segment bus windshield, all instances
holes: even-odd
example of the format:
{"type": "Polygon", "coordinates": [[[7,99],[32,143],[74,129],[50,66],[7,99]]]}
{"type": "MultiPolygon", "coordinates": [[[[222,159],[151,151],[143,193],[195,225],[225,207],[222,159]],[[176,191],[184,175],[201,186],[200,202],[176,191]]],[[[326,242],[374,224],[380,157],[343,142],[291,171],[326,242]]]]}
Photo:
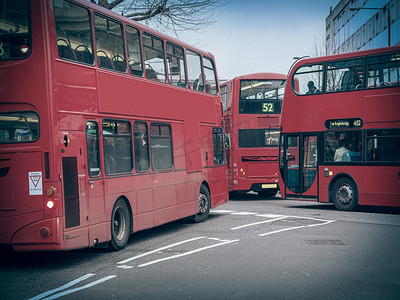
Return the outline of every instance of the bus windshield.
{"type": "Polygon", "coordinates": [[[285,84],[285,80],[242,80],[240,83],[240,90],[239,113],[252,114],[281,114],[281,102],[283,99],[285,84]]]}
{"type": "Polygon", "coordinates": [[[29,1],[27,0],[14,1],[6,0],[0,0],[0,60],[8,60],[28,57],[31,51],[30,47],[31,43],[30,32],[30,24],[29,1]]]}

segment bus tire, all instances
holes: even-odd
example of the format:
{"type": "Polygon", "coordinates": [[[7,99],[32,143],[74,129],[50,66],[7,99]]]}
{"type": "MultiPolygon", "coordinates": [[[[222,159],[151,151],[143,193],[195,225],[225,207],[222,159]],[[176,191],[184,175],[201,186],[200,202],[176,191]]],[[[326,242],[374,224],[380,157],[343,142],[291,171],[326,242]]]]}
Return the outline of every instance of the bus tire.
{"type": "Polygon", "coordinates": [[[207,187],[203,185],[202,184],[200,189],[199,196],[199,212],[195,215],[194,215],[193,220],[196,224],[197,223],[203,222],[208,218],[211,206],[211,199],[210,194],[207,187]]]}
{"type": "Polygon", "coordinates": [[[111,219],[111,240],[109,244],[109,249],[113,251],[118,251],[124,248],[128,242],[131,230],[130,225],[131,224],[130,219],[130,212],[128,206],[124,200],[120,198],[116,201],[112,210],[111,219]]]}
{"type": "Polygon", "coordinates": [[[358,193],[356,187],[354,183],[350,178],[342,177],[335,182],[333,186],[332,195],[332,200],[336,208],[341,211],[350,211],[354,209],[358,202],[358,193]]]}

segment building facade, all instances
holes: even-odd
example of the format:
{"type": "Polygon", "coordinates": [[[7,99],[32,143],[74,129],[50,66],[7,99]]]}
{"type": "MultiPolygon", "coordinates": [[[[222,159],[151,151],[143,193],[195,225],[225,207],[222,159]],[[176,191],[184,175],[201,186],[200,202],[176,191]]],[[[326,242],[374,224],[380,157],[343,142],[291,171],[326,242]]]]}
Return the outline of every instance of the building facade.
{"type": "Polygon", "coordinates": [[[341,0],[333,10],[332,7],[330,13],[326,20],[326,55],[383,47],[390,45],[400,45],[400,0],[341,0]]]}

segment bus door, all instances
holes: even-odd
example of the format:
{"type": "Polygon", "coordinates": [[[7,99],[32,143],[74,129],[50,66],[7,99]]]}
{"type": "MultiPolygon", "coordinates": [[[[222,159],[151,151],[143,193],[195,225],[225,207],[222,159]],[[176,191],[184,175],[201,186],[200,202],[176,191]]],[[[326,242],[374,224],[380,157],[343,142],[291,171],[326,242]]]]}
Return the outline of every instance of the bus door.
{"type": "Polygon", "coordinates": [[[99,128],[100,120],[88,120],[86,123],[86,146],[85,150],[87,166],[86,192],[87,196],[87,209],[90,242],[97,240],[105,240],[106,238],[107,228],[101,228],[107,224],[104,222],[106,214],[105,215],[104,178],[101,172],[103,166],[101,162],[100,149],[100,135],[99,128]]]}
{"type": "Polygon", "coordinates": [[[70,239],[87,235],[87,229],[82,232],[74,231],[75,229],[85,227],[87,226],[87,215],[86,192],[86,179],[84,155],[84,136],[82,131],[61,131],[60,134],[62,142],[61,149],[61,154],[62,172],[61,174],[63,190],[64,202],[65,229],[66,233],[64,237],[66,239],[70,239]]]}
{"type": "Polygon", "coordinates": [[[285,193],[284,197],[291,197],[317,198],[317,186],[318,182],[317,173],[317,136],[313,134],[306,134],[294,135],[290,134],[283,137],[283,153],[285,154],[283,160],[283,178],[285,185],[285,193]]]}

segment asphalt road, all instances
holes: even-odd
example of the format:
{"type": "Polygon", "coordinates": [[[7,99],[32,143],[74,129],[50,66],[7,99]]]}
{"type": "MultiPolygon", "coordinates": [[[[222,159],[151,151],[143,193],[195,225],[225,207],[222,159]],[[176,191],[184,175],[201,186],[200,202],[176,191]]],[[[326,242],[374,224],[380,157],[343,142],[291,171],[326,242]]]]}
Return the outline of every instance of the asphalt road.
{"type": "Polygon", "coordinates": [[[0,299],[400,299],[400,209],[376,207],[362,207],[353,212],[339,212],[332,205],[307,202],[283,200],[277,197],[261,199],[255,194],[233,196],[230,202],[213,210],[205,223],[193,224],[182,220],[141,232],[133,234],[127,247],[120,252],[108,252],[103,249],[88,249],[64,252],[36,253],[14,253],[4,250],[0,251],[0,299]]]}

